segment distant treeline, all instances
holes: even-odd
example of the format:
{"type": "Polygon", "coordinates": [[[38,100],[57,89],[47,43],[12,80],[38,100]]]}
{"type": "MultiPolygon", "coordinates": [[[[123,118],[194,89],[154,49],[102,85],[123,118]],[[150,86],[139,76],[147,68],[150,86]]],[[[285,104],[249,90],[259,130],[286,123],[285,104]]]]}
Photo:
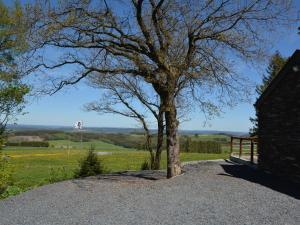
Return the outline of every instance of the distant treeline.
{"type": "Polygon", "coordinates": [[[194,141],[189,137],[188,137],[182,142],[181,143],[181,151],[185,152],[198,153],[213,153],[218,154],[222,153],[222,146],[220,142],[214,141],[204,141],[200,140],[194,141]]]}
{"type": "MultiPolygon", "coordinates": [[[[128,148],[143,150],[145,149],[145,139],[143,133],[130,133],[132,134],[114,133],[110,134],[106,133],[69,132],[49,130],[35,130],[37,131],[16,132],[15,135],[25,135],[38,136],[42,138],[47,141],[56,140],[68,140],[76,142],[80,142],[82,137],[82,142],[87,142],[97,140],[128,148]]],[[[212,136],[209,138],[202,138],[201,135],[185,135],[180,137],[180,143],[181,151],[186,152],[213,153],[222,153],[221,145],[227,143],[228,141],[225,136],[212,136]]],[[[152,144],[152,148],[155,149],[157,139],[154,134],[151,139],[152,144]]],[[[166,146],[166,140],[163,145],[164,150],[166,146]]]]}
{"type": "Polygon", "coordinates": [[[4,145],[9,146],[15,146],[30,147],[49,147],[49,142],[43,141],[23,141],[21,142],[9,142],[4,145]]]}

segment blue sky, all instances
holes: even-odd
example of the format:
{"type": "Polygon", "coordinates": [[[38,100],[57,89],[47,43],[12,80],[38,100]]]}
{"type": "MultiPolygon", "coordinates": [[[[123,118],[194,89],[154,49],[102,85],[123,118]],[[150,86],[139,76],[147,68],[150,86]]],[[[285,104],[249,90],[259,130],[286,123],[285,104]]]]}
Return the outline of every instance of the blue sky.
{"type": "MultiPolygon", "coordinates": [[[[100,92],[83,84],[81,84],[74,87],[67,88],[52,96],[43,96],[38,99],[34,98],[30,98],[25,110],[26,114],[18,117],[17,124],[48,125],[65,125],[69,126],[74,124],[78,120],[83,120],[84,126],[103,127],[138,127],[138,124],[133,120],[119,116],[113,115],[99,115],[96,113],[83,111],[83,104],[96,100],[100,92]]],[[[251,126],[249,119],[249,117],[254,115],[254,109],[253,105],[257,96],[252,96],[252,102],[240,104],[233,108],[225,108],[223,115],[208,122],[208,125],[204,126],[205,119],[202,113],[195,111],[189,116],[190,120],[181,124],[179,129],[200,130],[215,130],[238,131],[248,131],[251,126]]],[[[297,35],[297,28],[292,26],[290,30],[279,33],[279,36],[275,38],[277,41],[273,43],[273,46],[270,52],[274,52],[275,50],[279,50],[283,56],[290,56],[296,49],[300,49],[300,35],[297,35]]],[[[260,83],[262,74],[254,69],[248,70],[246,66],[242,72],[246,74],[251,73],[252,80],[257,83],[260,83]]]]}

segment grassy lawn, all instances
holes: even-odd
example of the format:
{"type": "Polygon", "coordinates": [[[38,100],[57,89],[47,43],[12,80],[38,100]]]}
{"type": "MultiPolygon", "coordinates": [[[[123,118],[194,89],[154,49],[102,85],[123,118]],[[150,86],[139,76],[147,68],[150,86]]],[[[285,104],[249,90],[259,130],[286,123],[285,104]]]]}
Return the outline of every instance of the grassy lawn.
{"type": "Polygon", "coordinates": [[[51,148],[64,149],[89,149],[92,144],[94,146],[96,150],[105,151],[111,151],[130,150],[136,150],[134,149],[124,148],[124,147],[97,140],[93,141],[85,142],[75,142],[68,140],[58,140],[54,141],[49,141],[51,148]]]}
{"type": "MultiPolygon", "coordinates": [[[[129,149],[98,141],[83,143],[83,150],[80,150],[80,143],[68,141],[51,141],[51,147],[47,148],[17,147],[8,147],[3,150],[3,153],[9,157],[14,169],[13,175],[14,181],[14,185],[24,190],[46,184],[53,182],[51,179],[60,180],[68,179],[72,178],[74,171],[78,166],[78,161],[86,154],[88,147],[92,144],[94,144],[97,152],[105,151],[113,153],[110,155],[103,155],[99,156],[102,160],[107,171],[112,172],[128,170],[139,170],[142,163],[149,156],[148,152],[129,149]],[[69,149],[65,148],[69,144],[69,149]]],[[[180,157],[182,161],[204,160],[213,159],[223,159],[228,158],[228,153],[218,154],[186,153],[181,153],[180,157]]],[[[163,152],[161,166],[166,169],[166,152],[163,152]]]]}

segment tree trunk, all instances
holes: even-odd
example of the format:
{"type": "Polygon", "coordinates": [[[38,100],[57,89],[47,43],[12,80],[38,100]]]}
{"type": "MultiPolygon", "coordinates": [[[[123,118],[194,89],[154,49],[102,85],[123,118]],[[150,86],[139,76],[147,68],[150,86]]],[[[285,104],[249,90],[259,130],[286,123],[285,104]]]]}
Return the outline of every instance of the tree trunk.
{"type": "Polygon", "coordinates": [[[149,151],[150,155],[150,169],[154,169],[155,161],[154,155],[151,144],[151,137],[150,133],[147,133],[146,136],[146,141],[145,146],[146,144],[145,148],[149,151]]]}
{"type": "Polygon", "coordinates": [[[154,164],[155,160],[153,151],[151,143],[151,137],[150,130],[149,130],[145,120],[142,116],[137,114],[138,119],[139,119],[143,126],[145,133],[145,139],[146,137],[145,144],[145,148],[148,152],[149,150],[150,156],[150,169],[153,169],[154,168],[154,164]]]}
{"type": "Polygon", "coordinates": [[[179,123],[177,119],[177,116],[176,107],[173,95],[171,96],[173,97],[167,97],[166,102],[165,107],[166,105],[165,114],[166,125],[167,147],[167,178],[170,178],[181,174],[181,168],[179,156],[180,151],[179,146],[178,127],[179,123]]]}
{"type": "Polygon", "coordinates": [[[178,127],[179,123],[177,119],[177,113],[174,94],[176,85],[175,86],[175,81],[170,79],[168,82],[168,87],[166,88],[153,83],[154,88],[160,97],[161,102],[162,104],[160,108],[162,109],[165,117],[166,127],[167,149],[167,179],[181,174],[181,168],[179,156],[180,151],[179,146],[178,127]]]}
{"type": "Polygon", "coordinates": [[[160,107],[157,122],[158,127],[157,138],[157,143],[155,156],[154,167],[153,169],[155,170],[159,170],[160,168],[161,155],[163,147],[164,131],[164,119],[163,117],[164,115],[162,107],[160,107]]]}

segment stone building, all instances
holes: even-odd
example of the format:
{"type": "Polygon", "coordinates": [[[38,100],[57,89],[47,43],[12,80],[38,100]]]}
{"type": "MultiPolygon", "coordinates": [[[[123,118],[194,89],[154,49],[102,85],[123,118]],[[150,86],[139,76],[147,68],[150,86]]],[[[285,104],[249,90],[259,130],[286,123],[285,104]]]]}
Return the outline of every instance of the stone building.
{"type": "Polygon", "coordinates": [[[266,170],[278,175],[282,175],[297,181],[300,181],[300,50],[297,50],[290,58],[288,61],[257,101],[255,105],[257,110],[258,124],[258,166],[262,169],[266,170]]]}

